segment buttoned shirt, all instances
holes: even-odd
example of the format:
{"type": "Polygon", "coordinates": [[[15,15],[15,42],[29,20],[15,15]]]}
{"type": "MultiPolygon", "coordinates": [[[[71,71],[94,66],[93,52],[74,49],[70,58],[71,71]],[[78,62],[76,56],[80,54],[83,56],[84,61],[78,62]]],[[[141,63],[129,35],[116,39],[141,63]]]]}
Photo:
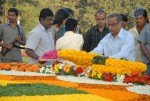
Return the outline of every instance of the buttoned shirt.
{"type": "MultiPolygon", "coordinates": [[[[14,42],[16,39],[16,36],[19,35],[21,36],[21,40],[26,42],[26,39],[25,32],[22,26],[20,25],[15,26],[17,27],[10,27],[12,26],[8,23],[4,24],[0,24],[0,38],[1,42],[10,43],[14,42]]],[[[13,47],[5,56],[2,56],[2,54],[1,54],[1,58],[5,59],[16,60],[21,60],[22,62],[22,58],[21,49],[13,47]]],[[[15,45],[20,46],[20,43],[16,42],[15,43],[15,45]]]]}
{"type": "MultiPolygon", "coordinates": [[[[145,43],[146,47],[150,53],[150,23],[146,25],[145,26],[141,32],[138,40],[139,40],[139,42],[145,43]]],[[[142,57],[142,61],[147,64],[148,63],[150,63],[150,62],[146,55],[143,54],[142,57]]]]}
{"type": "MultiPolygon", "coordinates": [[[[37,27],[36,27],[29,33],[26,45],[25,47],[33,50],[36,54],[36,55],[41,56],[46,52],[50,50],[53,50],[54,48],[54,41],[51,31],[50,33],[50,29],[46,30],[48,29],[46,29],[39,23],[37,27]]],[[[37,64],[38,62],[39,61],[30,57],[29,62],[31,64],[37,64]]]]}
{"type": "Polygon", "coordinates": [[[142,61],[142,53],[140,47],[140,43],[138,41],[139,36],[139,32],[137,30],[136,26],[134,27],[133,28],[129,30],[132,34],[134,38],[135,50],[134,48],[135,54],[135,61],[143,62],[142,61]]]}
{"type": "Polygon", "coordinates": [[[95,48],[95,46],[96,48],[98,44],[103,38],[104,37],[109,33],[109,30],[107,26],[105,26],[102,32],[99,31],[98,26],[98,25],[95,26],[91,28],[91,29],[87,31],[86,35],[84,37],[84,41],[83,50],[87,51],[88,52],[89,52],[95,48]]]}
{"type": "Polygon", "coordinates": [[[56,45],[56,50],[67,49],[81,50],[84,42],[83,39],[82,35],[75,33],[72,31],[69,31],[65,32],[64,36],[63,36],[57,40],[56,45]]]}
{"type": "Polygon", "coordinates": [[[124,58],[128,60],[133,60],[133,61],[135,60],[134,45],[134,39],[131,33],[132,32],[127,31],[122,28],[116,37],[114,38],[111,33],[110,33],[103,38],[100,42],[96,48],[95,47],[93,51],[92,49],[92,52],[102,54],[105,56],[111,57],[114,58],[124,58]]]}

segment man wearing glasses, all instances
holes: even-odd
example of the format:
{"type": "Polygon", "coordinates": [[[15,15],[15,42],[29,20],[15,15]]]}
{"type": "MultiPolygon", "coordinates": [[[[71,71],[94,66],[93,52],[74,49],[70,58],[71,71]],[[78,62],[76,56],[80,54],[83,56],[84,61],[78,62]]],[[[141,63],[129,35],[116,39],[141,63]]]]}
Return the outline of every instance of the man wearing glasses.
{"type": "Polygon", "coordinates": [[[87,51],[88,52],[89,52],[95,48],[96,46],[97,48],[97,46],[101,39],[102,41],[103,37],[105,37],[109,32],[109,30],[107,26],[106,25],[106,16],[107,18],[106,12],[105,12],[102,10],[98,10],[95,15],[95,19],[97,23],[97,25],[96,25],[87,31],[86,36],[85,34],[84,41],[83,50],[87,51]]]}
{"type": "Polygon", "coordinates": [[[132,60],[135,61],[134,44],[134,39],[131,33],[122,28],[122,16],[121,18],[120,14],[111,14],[108,18],[108,25],[110,32],[110,33],[105,36],[99,43],[97,47],[92,50],[92,52],[102,54],[107,57],[116,58],[120,58],[118,59],[123,58],[128,60],[132,60]]]}

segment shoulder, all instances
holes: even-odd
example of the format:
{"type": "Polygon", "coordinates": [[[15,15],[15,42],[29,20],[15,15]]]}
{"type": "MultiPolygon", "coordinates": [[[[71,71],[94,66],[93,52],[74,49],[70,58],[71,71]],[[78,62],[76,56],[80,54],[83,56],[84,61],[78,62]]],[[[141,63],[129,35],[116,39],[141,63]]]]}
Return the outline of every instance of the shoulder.
{"type": "Polygon", "coordinates": [[[87,33],[93,31],[97,29],[97,25],[96,25],[92,27],[87,31],[87,33]]]}

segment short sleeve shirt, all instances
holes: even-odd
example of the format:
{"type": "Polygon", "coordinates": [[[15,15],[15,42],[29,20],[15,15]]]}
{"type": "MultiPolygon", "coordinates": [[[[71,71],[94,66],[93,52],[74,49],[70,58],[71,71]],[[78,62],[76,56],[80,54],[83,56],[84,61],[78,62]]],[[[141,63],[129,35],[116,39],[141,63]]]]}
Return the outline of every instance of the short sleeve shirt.
{"type": "MultiPolygon", "coordinates": [[[[25,47],[31,49],[39,56],[41,56],[46,52],[50,50],[54,49],[54,40],[51,32],[49,31],[51,30],[47,30],[40,24],[30,32],[28,36],[27,42],[25,47]]],[[[38,60],[36,60],[32,58],[30,58],[29,61],[29,63],[34,64],[38,63],[38,60]]]]}
{"type": "MultiPolygon", "coordinates": [[[[138,40],[140,41],[138,42],[145,43],[146,46],[149,52],[150,52],[150,23],[146,25],[145,26],[141,32],[141,33],[138,40]]],[[[145,63],[149,63],[149,62],[148,58],[144,55],[142,56],[143,58],[143,62],[145,63]]]]}

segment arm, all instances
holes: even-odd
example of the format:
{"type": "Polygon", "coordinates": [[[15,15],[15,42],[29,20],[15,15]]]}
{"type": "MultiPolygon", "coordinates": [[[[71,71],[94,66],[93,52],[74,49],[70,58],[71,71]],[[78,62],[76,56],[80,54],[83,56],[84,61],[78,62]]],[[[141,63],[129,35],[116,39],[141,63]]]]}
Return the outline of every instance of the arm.
{"type": "Polygon", "coordinates": [[[150,59],[150,53],[147,48],[146,46],[147,40],[148,39],[149,41],[149,36],[148,38],[149,34],[147,30],[149,29],[148,25],[146,25],[141,32],[138,40],[140,43],[140,47],[143,53],[148,59],[149,61],[150,59]]]}
{"type": "Polygon", "coordinates": [[[20,27],[22,31],[21,36],[20,35],[16,36],[16,38],[17,42],[21,44],[21,45],[25,45],[26,43],[26,39],[25,32],[23,28],[24,27],[20,27]]]}
{"type": "Polygon", "coordinates": [[[38,60],[39,56],[34,52],[34,50],[28,48],[27,47],[25,51],[28,56],[34,59],[38,60]]]}
{"type": "Polygon", "coordinates": [[[147,57],[149,60],[150,62],[150,53],[147,48],[145,44],[146,43],[140,43],[140,47],[145,56],[147,56],[147,57]]]}
{"type": "Polygon", "coordinates": [[[103,38],[99,43],[97,47],[95,48],[93,48],[95,49],[90,52],[101,54],[104,54],[104,39],[106,38],[103,38]]]}

